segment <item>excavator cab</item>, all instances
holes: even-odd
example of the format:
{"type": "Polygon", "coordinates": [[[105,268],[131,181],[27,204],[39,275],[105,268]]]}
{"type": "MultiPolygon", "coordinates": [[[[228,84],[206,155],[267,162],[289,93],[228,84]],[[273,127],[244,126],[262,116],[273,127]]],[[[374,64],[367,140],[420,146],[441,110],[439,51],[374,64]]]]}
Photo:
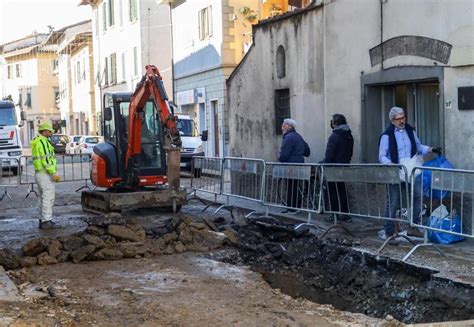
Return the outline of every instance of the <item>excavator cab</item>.
{"type": "MultiPolygon", "coordinates": [[[[119,174],[122,180],[126,180],[125,171],[126,173],[125,160],[128,144],[129,110],[131,94],[123,91],[118,93],[105,93],[104,98],[103,129],[105,142],[109,144],[105,147],[113,146],[117,157],[113,165],[109,166],[111,170],[107,173],[111,177],[118,177],[112,174],[113,169],[119,174]]],[[[164,149],[164,136],[163,129],[158,116],[157,108],[152,100],[150,99],[139,114],[142,122],[141,133],[141,146],[139,176],[143,177],[152,176],[166,176],[166,155],[164,149]]],[[[98,152],[103,148],[99,147],[98,152]]]]}
{"type": "Polygon", "coordinates": [[[186,191],[180,185],[180,153],[181,141],[179,131],[176,124],[177,119],[169,105],[167,97],[160,74],[155,66],[147,65],[145,74],[134,92],[123,92],[105,93],[103,99],[102,124],[105,142],[95,146],[92,154],[91,177],[92,184],[106,190],[83,191],[81,198],[82,210],[97,213],[119,211],[126,208],[137,208],[164,207],[176,213],[186,201],[186,191]]]}

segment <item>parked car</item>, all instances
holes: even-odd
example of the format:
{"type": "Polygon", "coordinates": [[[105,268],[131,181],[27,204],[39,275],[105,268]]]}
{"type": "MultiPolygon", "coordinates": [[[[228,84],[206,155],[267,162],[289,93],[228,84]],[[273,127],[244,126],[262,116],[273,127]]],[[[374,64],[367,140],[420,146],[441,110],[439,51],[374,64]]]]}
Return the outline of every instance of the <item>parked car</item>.
{"type": "Polygon", "coordinates": [[[66,146],[66,154],[75,154],[75,148],[77,147],[78,143],[83,136],[84,135],[73,135],[69,137],[69,141],[66,146]]]}
{"type": "Polygon", "coordinates": [[[68,135],[58,134],[53,134],[50,139],[50,141],[52,144],[54,148],[56,154],[64,154],[66,151],[66,146],[69,141],[69,137],[68,135]]]}
{"type": "Polygon", "coordinates": [[[82,136],[77,145],[75,149],[75,153],[82,154],[92,154],[93,152],[93,148],[99,143],[104,142],[104,140],[102,136],[82,136]]]}

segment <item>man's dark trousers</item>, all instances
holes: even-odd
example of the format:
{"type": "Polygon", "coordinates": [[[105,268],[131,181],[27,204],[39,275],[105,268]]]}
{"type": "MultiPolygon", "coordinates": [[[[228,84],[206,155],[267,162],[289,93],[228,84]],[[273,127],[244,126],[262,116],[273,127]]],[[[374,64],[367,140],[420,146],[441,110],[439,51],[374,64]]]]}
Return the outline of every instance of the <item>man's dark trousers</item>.
{"type": "MultiPolygon", "coordinates": [[[[402,208],[400,208],[401,202],[400,193],[403,194],[403,190],[408,186],[407,192],[411,192],[410,191],[411,184],[402,183],[401,185],[397,184],[392,184],[388,185],[387,190],[387,203],[385,211],[385,217],[396,218],[396,212],[402,208]]],[[[418,223],[422,207],[422,203],[421,176],[418,176],[415,180],[413,203],[413,218],[414,223],[418,223]]],[[[395,230],[395,225],[394,221],[385,220],[384,227],[386,236],[388,237],[394,234],[395,230]]]]}

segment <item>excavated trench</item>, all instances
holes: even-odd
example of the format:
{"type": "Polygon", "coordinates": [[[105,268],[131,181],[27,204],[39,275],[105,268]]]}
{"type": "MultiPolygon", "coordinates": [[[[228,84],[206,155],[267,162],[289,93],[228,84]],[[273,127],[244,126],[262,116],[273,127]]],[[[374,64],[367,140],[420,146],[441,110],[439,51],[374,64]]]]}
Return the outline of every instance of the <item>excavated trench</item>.
{"type": "Polygon", "coordinates": [[[297,236],[291,226],[276,222],[258,220],[244,226],[233,226],[238,236],[237,251],[215,253],[212,258],[230,263],[247,265],[261,274],[270,285],[291,296],[305,298],[317,303],[333,305],[337,309],[356,313],[360,313],[379,318],[385,318],[389,315],[404,323],[441,322],[474,319],[474,288],[467,284],[463,284],[435,276],[437,272],[432,270],[354,250],[351,240],[338,238],[326,238],[321,240],[309,232],[297,236]]]}
{"type": "Polygon", "coordinates": [[[192,251],[205,252],[213,259],[237,265],[250,266],[254,271],[259,272],[270,285],[293,297],[305,298],[321,304],[331,304],[337,309],[379,318],[390,316],[404,323],[439,322],[474,319],[474,287],[436,276],[439,272],[353,249],[353,240],[339,236],[326,237],[322,239],[307,231],[296,233],[293,226],[271,219],[249,220],[242,224],[228,223],[223,218],[212,221],[196,222],[190,217],[180,214],[158,226],[146,228],[137,224],[129,224],[121,217],[96,217],[87,220],[88,227],[82,232],[54,239],[45,237],[30,240],[22,246],[22,258],[9,249],[0,250],[0,264],[8,270],[40,264],[51,264],[67,261],[80,262],[84,260],[114,260],[124,258],[148,257],[192,251]],[[208,228],[224,233],[209,232],[208,228]],[[226,244],[233,244],[219,251],[226,244]]]}

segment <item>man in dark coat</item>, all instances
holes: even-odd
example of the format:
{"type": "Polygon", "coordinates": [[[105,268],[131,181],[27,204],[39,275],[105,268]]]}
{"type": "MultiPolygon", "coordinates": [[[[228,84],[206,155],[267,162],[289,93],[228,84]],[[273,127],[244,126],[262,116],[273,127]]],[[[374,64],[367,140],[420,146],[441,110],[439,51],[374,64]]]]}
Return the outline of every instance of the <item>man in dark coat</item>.
{"type": "MultiPolygon", "coordinates": [[[[281,129],[283,134],[283,139],[278,159],[280,162],[291,163],[304,163],[304,157],[309,157],[310,153],[310,148],[299,133],[295,131],[296,123],[293,119],[284,119],[281,129]]],[[[292,208],[301,208],[301,195],[298,194],[298,187],[305,182],[297,179],[286,179],[287,184],[286,205],[292,208]]],[[[291,209],[287,210],[284,210],[283,213],[294,214],[298,213],[296,209],[291,209]]]]}
{"type": "MultiPolygon", "coordinates": [[[[333,131],[328,140],[326,148],[325,157],[320,163],[328,163],[349,164],[353,154],[353,150],[354,140],[344,115],[340,114],[333,114],[330,124],[333,131]]],[[[345,183],[341,182],[327,182],[327,193],[329,196],[329,200],[326,204],[326,210],[343,212],[348,213],[348,201],[345,183]]],[[[350,216],[346,215],[339,215],[337,219],[344,221],[350,220],[350,216]]]]}

